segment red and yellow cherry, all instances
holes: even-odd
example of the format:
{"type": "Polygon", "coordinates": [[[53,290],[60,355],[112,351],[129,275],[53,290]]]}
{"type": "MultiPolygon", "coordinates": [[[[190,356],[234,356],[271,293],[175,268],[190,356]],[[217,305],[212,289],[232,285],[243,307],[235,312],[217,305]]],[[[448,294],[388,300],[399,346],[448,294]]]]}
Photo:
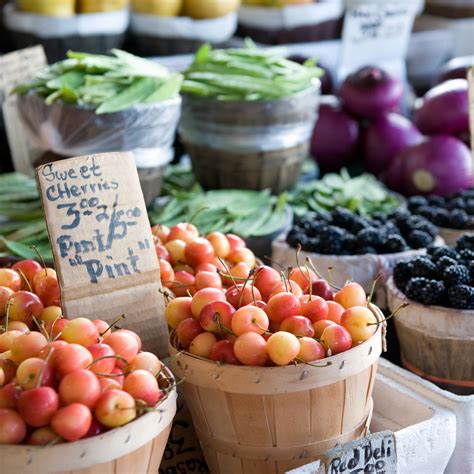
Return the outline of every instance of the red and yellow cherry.
{"type": "Polygon", "coordinates": [[[89,430],[92,420],[92,413],[88,407],[79,403],[73,403],[58,410],[51,419],[51,426],[56,433],[66,440],[72,442],[80,439],[86,435],[89,430]]]}
{"type": "Polygon", "coordinates": [[[231,328],[233,333],[238,336],[246,332],[254,332],[258,334],[262,334],[269,328],[269,320],[267,314],[261,309],[255,306],[249,305],[237,310],[234,314],[231,321],[231,328]]]}
{"type": "Polygon", "coordinates": [[[0,335],[0,353],[11,350],[13,343],[14,340],[23,334],[25,334],[21,331],[17,330],[8,330],[0,335]]]}
{"type": "Polygon", "coordinates": [[[240,362],[235,355],[233,345],[234,347],[234,343],[229,340],[225,339],[215,343],[211,350],[209,355],[209,359],[217,362],[235,365],[240,365],[240,362]]]}
{"type": "Polygon", "coordinates": [[[166,242],[170,233],[170,229],[167,225],[160,224],[152,226],[151,230],[153,235],[158,238],[161,242],[166,242]]]}
{"type": "Polygon", "coordinates": [[[202,271],[198,271],[195,276],[195,282],[196,290],[200,290],[206,288],[215,288],[222,289],[222,281],[220,276],[216,272],[202,271]]]}
{"type": "Polygon", "coordinates": [[[54,339],[62,337],[62,329],[68,324],[68,320],[64,318],[50,322],[46,323],[45,327],[45,331],[50,335],[50,338],[54,340],[54,339]]]}
{"type": "Polygon", "coordinates": [[[10,359],[17,364],[19,364],[28,358],[37,357],[42,349],[48,344],[48,342],[44,335],[38,332],[32,332],[25,334],[21,334],[12,341],[11,352],[10,359]]]}
{"type": "Polygon", "coordinates": [[[46,446],[57,442],[61,439],[56,432],[49,426],[45,426],[37,429],[31,433],[26,442],[26,444],[34,446],[46,446]]]}
{"type": "Polygon", "coordinates": [[[365,306],[367,303],[367,299],[366,294],[362,286],[356,282],[352,282],[347,284],[337,292],[334,296],[334,300],[341,305],[346,309],[350,308],[354,306],[365,306]]]}
{"type": "Polygon", "coordinates": [[[7,384],[11,382],[15,376],[17,367],[15,363],[11,360],[7,358],[0,358],[0,367],[3,371],[4,375],[4,384],[7,384]]]}
{"type": "Polygon", "coordinates": [[[282,366],[286,366],[296,358],[300,351],[300,344],[297,337],[290,333],[283,331],[279,331],[270,336],[267,342],[267,351],[270,358],[275,365],[282,366]]]}
{"type": "MultiPolygon", "coordinates": [[[[119,330],[112,333],[105,338],[104,338],[103,342],[108,345],[112,348],[116,355],[120,356],[128,362],[131,362],[135,357],[139,351],[140,348],[137,339],[137,335],[129,331],[125,330],[119,330]]],[[[116,365],[119,365],[116,361],[116,365]]]]}
{"type": "Polygon", "coordinates": [[[308,318],[304,316],[295,315],[284,319],[281,323],[279,330],[289,332],[299,337],[314,337],[314,329],[311,322],[308,318]]]}
{"type": "Polygon", "coordinates": [[[212,263],[208,262],[204,262],[196,266],[195,271],[195,273],[201,272],[202,271],[214,273],[217,273],[217,266],[212,263]]]}
{"type": "Polygon", "coordinates": [[[93,362],[93,358],[90,352],[83,346],[76,344],[68,344],[65,346],[60,348],[53,353],[53,366],[58,375],[62,376],[62,377],[74,371],[86,368],[93,362]]]}
{"type": "Polygon", "coordinates": [[[19,321],[13,321],[9,322],[8,327],[9,331],[20,331],[20,332],[25,334],[30,332],[30,330],[27,324],[23,322],[19,321]]]}
{"type": "Polygon", "coordinates": [[[89,368],[91,372],[99,374],[110,374],[114,368],[116,364],[115,353],[113,349],[107,344],[103,343],[95,343],[88,347],[89,352],[92,356],[93,360],[89,368]]]}
{"type": "Polygon", "coordinates": [[[59,340],[57,340],[52,342],[48,342],[48,344],[42,348],[37,357],[44,360],[48,358],[50,364],[54,365],[54,359],[56,351],[57,351],[61,348],[65,347],[68,345],[65,341],[59,340]]]}
{"type": "Polygon", "coordinates": [[[53,369],[51,365],[43,359],[36,357],[32,357],[21,362],[17,368],[16,377],[17,382],[23,390],[28,390],[34,388],[34,387],[45,386],[53,387],[55,382],[55,377],[53,369]],[[41,380],[38,379],[41,374],[41,380]]]}
{"type": "Polygon", "coordinates": [[[179,263],[173,266],[173,267],[175,274],[178,272],[186,272],[192,275],[195,275],[196,272],[194,268],[187,264],[183,263],[179,263]]]}
{"type": "Polygon", "coordinates": [[[247,305],[252,304],[258,300],[261,300],[261,295],[258,289],[254,287],[250,284],[238,284],[232,286],[228,288],[225,294],[227,300],[230,304],[236,308],[239,308],[247,305]]]}
{"type": "Polygon", "coordinates": [[[99,332],[95,324],[90,320],[86,318],[76,318],[67,322],[67,323],[62,330],[62,339],[69,343],[79,344],[85,347],[87,347],[99,341],[99,332]]]}
{"type": "Polygon", "coordinates": [[[236,250],[240,248],[245,248],[246,244],[244,240],[240,237],[234,234],[228,233],[230,234],[226,234],[226,236],[230,246],[230,252],[234,252],[236,250]]]}
{"type": "Polygon", "coordinates": [[[338,324],[340,324],[342,314],[343,314],[345,310],[343,306],[342,306],[338,303],[334,301],[327,301],[328,309],[328,314],[326,319],[327,319],[331,320],[338,324]]]}
{"type": "Polygon", "coordinates": [[[186,263],[185,250],[186,246],[186,242],[183,240],[171,240],[166,243],[165,246],[169,254],[170,261],[173,266],[179,263],[186,263]]]}
{"type": "Polygon", "coordinates": [[[203,329],[210,332],[218,334],[222,333],[223,328],[230,330],[231,328],[231,320],[236,310],[231,304],[225,301],[214,301],[204,307],[200,314],[199,321],[203,329]]]}
{"type": "Polygon", "coordinates": [[[20,275],[22,274],[27,278],[27,282],[22,281],[21,289],[25,290],[29,289],[28,282],[31,287],[32,283],[33,285],[33,280],[35,276],[42,268],[40,263],[32,259],[22,260],[16,263],[12,266],[12,270],[17,271],[20,275]]]}
{"type": "Polygon", "coordinates": [[[165,309],[165,318],[167,323],[171,328],[176,329],[181,321],[185,319],[193,317],[191,309],[191,305],[192,297],[177,297],[170,301],[167,305],[165,309]]]}
{"type": "Polygon", "coordinates": [[[281,277],[279,273],[274,269],[268,266],[261,266],[256,270],[253,282],[254,286],[259,290],[264,301],[268,300],[270,295],[274,290],[277,285],[281,283],[281,277]]]}
{"type": "Polygon", "coordinates": [[[154,407],[162,396],[162,392],[159,388],[157,380],[151,373],[145,370],[139,369],[132,372],[126,376],[123,387],[123,390],[131,395],[135,399],[144,401],[149,407],[154,407]]]}
{"type": "Polygon", "coordinates": [[[291,293],[287,292],[282,292],[276,294],[270,298],[267,304],[267,313],[270,320],[279,323],[288,317],[300,314],[301,308],[301,303],[298,297],[291,293]]]}
{"type": "Polygon", "coordinates": [[[311,362],[326,358],[324,346],[320,343],[311,337],[303,337],[299,339],[300,347],[300,351],[297,356],[301,361],[306,362],[311,362]]]}
{"type": "Polygon", "coordinates": [[[122,426],[136,418],[136,408],[134,398],[128,393],[122,390],[110,389],[103,392],[95,407],[95,416],[100,423],[105,426],[111,428],[122,426]]]}
{"type": "Polygon", "coordinates": [[[240,283],[244,282],[249,276],[251,268],[244,262],[241,262],[236,264],[236,265],[229,269],[221,269],[221,275],[224,285],[229,286],[240,283]]]}
{"type": "Polygon", "coordinates": [[[372,311],[365,306],[356,306],[345,310],[341,317],[341,325],[348,331],[351,336],[353,344],[357,344],[365,341],[374,335],[377,329],[377,319],[372,311]]]}
{"type": "Polygon", "coordinates": [[[13,269],[5,268],[0,268],[0,286],[4,286],[16,292],[20,290],[22,283],[22,279],[19,273],[13,269]]]}
{"type": "Polygon", "coordinates": [[[13,444],[18,444],[22,442],[26,436],[27,432],[27,428],[25,423],[21,416],[16,411],[9,409],[0,409],[0,445],[13,444]]]}
{"type": "Polygon", "coordinates": [[[169,262],[170,260],[170,256],[169,252],[165,246],[161,243],[156,241],[155,246],[155,250],[158,258],[169,262]]]}
{"type": "Polygon", "coordinates": [[[329,301],[333,300],[334,296],[333,290],[327,281],[322,279],[319,279],[312,283],[312,288],[308,287],[305,292],[308,293],[312,289],[311,293],[316,296],[319,296],[325,300],[329,301]]]}
{"type": "Polygon", "coordinates": [[[228,239],[223,233],[219,232],[213,232],[208,234],[206,238],[211,244],[217,257],[224,259],[230,254],[231,247],[230,243],[228,239]]]}
{"type": "Polygon", "coordinates": [[[99,381],[96,375],[89,370],[84,369],[80,369],[65,375],[61,380],[58,388],[59,398],[63,405],[69,405],[75,403],[79,403],[84,405],[91,409],[94,407],[101,393],[101,389],[99,381]]]}
{"type": "Polygon", "coordinates": [[[300,314],[310,319],[312,323],[313,323],[319,320],[328,319],[328,314],[329,310],[327,302],[322,298],[318,296],[310,295],[303,295],[300,299],[301,303],[301,307],[300,314]]]}
{"type": "Polygon", "coordinates": [[[155,377],[158,375],[162,368],[162,364],[156,355],[152,353],[148,352],[139,352],[136,356],[130,363],[128,366],[128,370],[132,371],[141,369],[149,372],[155,377]]]}
{"type": "Polygon", "coordinates": [[[352,346],[352,339],[350,333],[343,327],[337,324],[333,324],[325,328],[321,336],[320,341],[325,348],[328,354],[333,355],[349,350],[352,346]]]}
{"type": "Polygon", "coordinates": [[[291,280],[290,280],[285,283],[281,281],[276,285],[270,294],[270,298],[279,293],[285,293],[289,292],[293,294],[297,297],[299,298],[303,295],[303,291],[302,290],[297,283],[291,280]]]}
{"type": "Polygon", "coordinates": [[[189,352],[194,355],[205,358],[208,358],[212,348],[217,341],[216,337],[213,333],[209,332],[203,332],[195,337],[191,343],[189,347],[189,352]]]}
{"type": "Polygon", "coordinates": [[[24,391],[20,394],[17,404],[17,408],[20,415],[27,424],[33,427],[41,427],[49,424],[54,414],[59,409],[59,401],[57,393],[53,388],[44,386],[24,391]]]}
{"type": "Polygon", "coordinates": [[[108,390],[121,390],[122,388],[122,383],[118,380],[116,378],[108,377],[99,377],[99,381],[101,389],[101,394],[108,390]]]}
{"type": "Polygon", "coordinates": [[[17,402],[22,391],[15,383],[11,382],[0,388],[0,410],[5,408],[10,409],[16,409],[17,402]]]}
{"type": "Polygon", "coordinates": [[[202,263],[208,263],[212,261],[215,256],[214,248],[206,238],[198,237],[187,243],[185,250],[185,256],[186,260],[190,265],[195,267],[202,263]]]}
{"type": "Polygon", "coordinates": [[[63,314],[62,312],[62,308],[59,306],[46,306],[48,307],[44,307],[38,319],[45,322],[46,323],[52,322],[58,319],[62,318],[63,314]]]}
{"type": "Polygon", "coordinates": [[[303,268],[295,267],[290,271],[289,278],[292,282],[293,281],[298,284],[305,294],[309,291],[311,285],[315,283],[319,279],[314,271],[307,268],[303,268]]]}
{"type": "MultiPolygon", "coordinates": [[[[34,291],[38,296],[42,302],[46,306],[60,306],[60,288],[56,277],[52,275],[48,275],[37,280],[34,284],[34,291]]],[[[37,276],[43,274],[43,269],[35,275],[35,281],[37,276]]]]}
{"type": "Polygon", "coordinates": [[[233,263],[240,263],[242,262],[247,264],[250,268],[254,268],[256,264],[256,258],[253,252],[249,248],[243,247],[245,248],[238,248],[230,252],[227,257],[228,260],[233,263]]]}
{"type": "Polygon", "coordinates": [[[42,312],[44,307],[42,302],[36,294],[26,291],[21,290],[12,295],[8,302],[8,315],[10,320],[15,321],[21,321],[26,323],[31,329],[33,322],[32,317],[39,318],[42,312]]]}
{"type": "Polygon", "coordinates": [[[180,223],[171,227],[169,233],[167,237],[167,242],[178,239],[183,241],[186,243],[190,242],[195,239],[199,237],[199,232],[197,228],[193,224],[189,223],[180,223]]]}
{"type": "Polygon", "coordinates": [[[0,318],[4,317],[6,315],[7,303],[13,295],[15,293],[11,288],[4,286],[0,286],[0,318]]]}
{"type": "Polygon", "coordinates": [[[320,320],[314,323],[313,322],[314,336],[316,339],[320,339],[320,338],[326,327],[337,324],[333,321],[329,320],[320,320]]]}
{"type": "Polygon", "coordinates": [[[266,344],[266,340],[260,335],[254,332],[245,332],[236,338],[233,349],[236,357],[243,365],[252,366],[265,366],[268,361],[268,356],[266,344]]]}
{"type": "Polygon", "coordinates": [[[164,286],[167,287],[171,288],[173,285],[175,278],[175,273],[173,269],[173,268],[169,262],[165,260],[160,258],[159,261],[160,272],[161,280],[164,286]]]}
{"type": "Polygon", "coordinates": [[[194,318],[199,318],[201,311],[210,303],[214,301],[225,301],[226,299],[225,294],[220,289],[214,288],[206,288],[196,292],[192,299],[191,306],[191,310],[194,318]]]}
{"type": "Polygon", "coordinates": [[[179,342],[184,348],[188,348],[197,335],[198,335],[204,331],[198,320],[194,318],[189,318],[182,321],[178,326],[176,330],[176,334],[179,342]]]}
{"type": "Polygon", "coordinates": [[[112,329],[109,324],[105,321],[100,319],[94,319],[96,320],[92,320],[92,321],[98,330],[99,334],[101,337],[105,337],[111,333],[112,329]]]}
{"type": "Polygon", "coordinates": [[[104,432],[106,429],[97,419],[93,417],[91,423],[89,430],[83,438],[87,438],[97,436],[104,432]]]}
{"type": "Polygon", "coordinates": [[[175,272],[175,279],[174,277],[175,282],[170,288],[177,297],[192,295],[196,293],[195,283],[195,279],[194,275],[184,271],[175,272]]]}

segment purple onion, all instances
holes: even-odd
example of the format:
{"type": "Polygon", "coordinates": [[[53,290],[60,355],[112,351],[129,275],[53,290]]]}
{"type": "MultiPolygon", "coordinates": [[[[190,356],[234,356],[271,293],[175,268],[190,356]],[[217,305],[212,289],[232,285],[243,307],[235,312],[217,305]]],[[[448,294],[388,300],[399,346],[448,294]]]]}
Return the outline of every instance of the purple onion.
{"type": "Polygon", "coordinates": [[[391,111],[399,110],[401,101],[403,94],[403,85],[400,81],[379,68],[372,66],[365,66],[347,77],[343,82],[340,88],[339,94],[346,108],[355,115],[362,118],[375,119],[391,111]]]}
{"type": "Polygon", "coordinates": [[[457,57],[452,59],[443,66],[440,71],[436,81],[438,84],[452,79],[467,79],[467,73],[469,68],[474,66],[474,56],[463,56],[461,57],[457,57]]]}

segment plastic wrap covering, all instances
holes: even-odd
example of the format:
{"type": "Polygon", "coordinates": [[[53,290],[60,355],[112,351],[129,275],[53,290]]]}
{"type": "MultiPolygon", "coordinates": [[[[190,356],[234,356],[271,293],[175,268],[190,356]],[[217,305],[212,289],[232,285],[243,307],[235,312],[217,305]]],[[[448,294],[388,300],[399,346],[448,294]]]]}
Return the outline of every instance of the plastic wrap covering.
{"type": "Polygon", "coordinates": [[[237,152],[264,152],[295,147],[304,143],[310,139],[317,116],[320,89],[317,85],[290,97],[277,100],[257,101],[221,101],[213,99],[184,95],[182,117],[180,124],[180,132],[184,141],[190,144],[237,152]]]}
{"type": "Polygon", "coordinates": [[[114,151],[134,151],[138,168],[156,167],[169,161],[176,128],[180,115],[181,97],[146,105],[139,105],[121,112],[97,115],[94,109],[58,103],[48,106],[41,97],[32,94],[18,97],[18,105],[19,113],[29,138],[33,144],[43,150],[53,152],[63,156],[75,156],[114,151]]]}

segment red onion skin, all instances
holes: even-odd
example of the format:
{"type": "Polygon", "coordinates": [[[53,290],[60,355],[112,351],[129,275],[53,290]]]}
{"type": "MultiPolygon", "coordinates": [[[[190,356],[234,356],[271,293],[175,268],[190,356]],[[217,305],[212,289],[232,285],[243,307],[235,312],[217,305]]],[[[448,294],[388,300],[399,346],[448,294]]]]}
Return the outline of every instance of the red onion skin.
{"type": "Polygon", "coordinates": [[[399,185],[397,190],[409,195],[422,194],[435,194],[443,196],[448,196],[471,187],[474,183],[473,164],[470,150],[465,144],[456,138],[449,135],[435,135],[426,139],[418,144],[408,147],[396,156],[390,168],[390,174],[394,173],[392,184],[397,184],[397,179],[399,185]]]}
{"type": "Polygon", "coordinates": [[[322,103],[320,106],[318,119],[315,126],[311,142],[311,153],[315,160],[318,164],[322,172],[338,171],[355,157],[358,148],[359,136],[359,122],[345,111],[336,99],[335,103],[322,103]]]}
{"type": "Polygon", "coordinates": [[[358,117],[362,118],[375,119],[386,114],[387,112],[399,110],[404,90],[403,85],[400,81],[381,70],[379,68],[367,66],[348,76],[341,85],[339,93],[347,110],[358,117]]]}
{"type": "Polygon", "coordinates": [[[370,124],[364,135],[363,144],[363,151],[364,163],[368,171],[376,175],[386,174],[389,166],[395,156],[406,147],[422,141],[423,136],[413,123],[401,115],[394,113],[389,113],[370,124]]]}
{"type": "Polygon", "coordinates": [[[474,66],[474,56],[463,56],[461,57],[457,57],[452,59],[443,66],[437,78],[437,84],[453,79],[466,79],[469,68],[474,66]]]}
{"type": "Polygon", "coordinates": [[[456,135],[465,134],[469,129],[468,83],[466,79],[452,79],[434,87],[424,96],[422,105],[415,112],[414,121],[422,133],[429,135],[441,134],[456,135]]]}

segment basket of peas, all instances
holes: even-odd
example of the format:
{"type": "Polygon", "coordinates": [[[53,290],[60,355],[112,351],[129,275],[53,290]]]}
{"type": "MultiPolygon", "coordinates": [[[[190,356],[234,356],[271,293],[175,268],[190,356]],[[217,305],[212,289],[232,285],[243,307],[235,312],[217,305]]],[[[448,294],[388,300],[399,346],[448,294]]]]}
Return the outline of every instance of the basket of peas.
{"type": "Polygon", "coordinates": [[[111,56],[95,55],[83,53],[69,52],[67,59],[54,64],[39,72],[34,79],[15,88],[19,113],[26,130],[28,139],[39,149],[55,158],[85,155],[114,151],[129,151],[134,153],[146,202],[150,203],[159,193],[165,167],[173,158],[173,143],[181,109],[181,99],[179,93],[182,80],[181,74],[173,74],[160,65],[120,50],[113,50],[111,56]]]}
{"type": "Polygon", "coordinates": [[[320,91],[319,76],[321,71],[311,61],[301,65],[284,58],[280,50],[257,49],[251,42],[247,42],[246,47],[241,49],[214,50],[206,44],[197,52],[193,63],[185,73],[185,79],[182,86],[183,106],[179,132],[191,159],[194,173],[204,189],[229,188],[252,189],[258,190],[268,188],[277,193],[289,189],[295,185],[300,175],[303,162],[308,154],[309,141],[317,116],[320,91]]]}

